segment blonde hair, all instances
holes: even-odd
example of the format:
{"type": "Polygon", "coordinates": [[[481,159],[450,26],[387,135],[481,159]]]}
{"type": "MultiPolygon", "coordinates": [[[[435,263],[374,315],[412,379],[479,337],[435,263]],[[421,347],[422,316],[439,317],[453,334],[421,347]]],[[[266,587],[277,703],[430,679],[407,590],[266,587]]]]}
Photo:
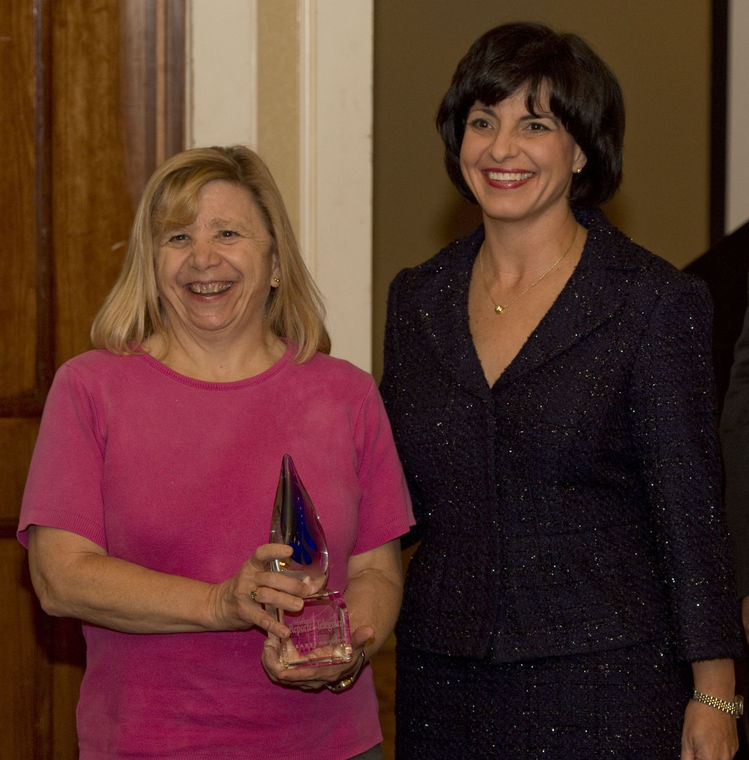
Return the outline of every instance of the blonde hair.
{"type": "Polygon", "coordinates": [[[94,346],[120,354],[136,353],[144,340],[156,333],[165,333],[166,327],[156,285],[154,240],[170,228],[190,223],[196,218],[198,192],[206,183],[216,180],[232,182],[248,190],[260,211],[273,242],[273,253],[277,256],[280,273],[280,284],[269,292],[265,319],[274,335],[294,341],[298,347],[296,360],[303,363],[317,351],[330,353],[330,340],[324,325],[324,309],[320,293],[302,259],[281,194],[268,168],[255,152],[243,146],[192,149],[171,157],[154,172],[145,189],[134,219],[127,253],[119,277],[93,322],[90,335],[94,346]]]}

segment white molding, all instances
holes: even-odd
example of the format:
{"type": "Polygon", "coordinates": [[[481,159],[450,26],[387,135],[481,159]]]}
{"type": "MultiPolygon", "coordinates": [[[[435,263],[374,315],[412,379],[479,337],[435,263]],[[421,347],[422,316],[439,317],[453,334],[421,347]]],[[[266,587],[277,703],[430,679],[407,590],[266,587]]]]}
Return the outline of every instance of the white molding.
{"type": "Polygon", "coordinates": [[[300,0],[307,15],[305,49],[310,60],[306,67],[308,91],[303,101],[309,103],[309,110],[302,126],[308,137],[312,155],[302,157],[307,183],[302,193],[310,215],[303,243],[308,252],[313,274],[325,297],[328,311],[328,325],[333,345],[332,352],[371,372],[372,338],[372,166],[373,0],[300,0]]]}
{"type": "Polygon", "coordinates": [[[257,0],[189,0],[187,5],[186,108],[186,144],[187,148],[210,145],[245,144],[254,147],[257,143],[257,0]]]}

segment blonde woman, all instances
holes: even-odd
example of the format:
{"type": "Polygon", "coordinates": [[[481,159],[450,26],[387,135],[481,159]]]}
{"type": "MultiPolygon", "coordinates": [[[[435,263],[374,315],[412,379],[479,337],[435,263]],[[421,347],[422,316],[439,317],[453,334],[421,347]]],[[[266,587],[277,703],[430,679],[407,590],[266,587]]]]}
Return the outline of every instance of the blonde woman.
{"type": "Polygon", "coordinates": [[[370,375],[330,356],[319,295],[301,260],[280,194],[264,163],[249,149],[238,147],[189,150],[168,160],[151,178],[138,209],[122,274],[94,323],[91,336],[98,349],[74,358],[59,369],[48,398],[24,496],[18,536],[28,548],[33,583],[47,613],[82,619],[88,657],[78,711],[80,759],[147,758],[323,758],[380,757],[378,708],[368,661],[393,628],[402,595],[398,538],[411,523],[410,505],[381,401],[370,375]],[[354,657],[348,664],[283,670],[277,644],[290,633],[263,605],[297,611],[311,583],[268,571],[269,561],[290,556],[289,546],[268,543],[271,513],[283,454],[290,453],[324,524],[330,550],[330,588],[343,589],[350,614],[354,657]]]}

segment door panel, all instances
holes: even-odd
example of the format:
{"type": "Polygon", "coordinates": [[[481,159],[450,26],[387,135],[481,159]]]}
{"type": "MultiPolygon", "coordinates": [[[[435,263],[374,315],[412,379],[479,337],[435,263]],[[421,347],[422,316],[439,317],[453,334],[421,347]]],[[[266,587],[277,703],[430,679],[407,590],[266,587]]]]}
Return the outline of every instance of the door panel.
{"type": "Polygon", "coordinates": [[[0,143],[4,157],[0,193],[3,218],[0,233],[6,287],[0,300],[0,527],[0,636],[0,668],[5,686],[0,692],[0,757],[65,760],[77,757],[74,712],[85,655],[78,622],[52,619],[40,610],[29,581],[25,551],[14,538],[23,489],[44,400],[55,368],[71,356],[89,348],[90,322],[118,273],[135,205],[149,173],[168,155],[182,149],[184,41],[184,0],[0,0],[0,143]]]}

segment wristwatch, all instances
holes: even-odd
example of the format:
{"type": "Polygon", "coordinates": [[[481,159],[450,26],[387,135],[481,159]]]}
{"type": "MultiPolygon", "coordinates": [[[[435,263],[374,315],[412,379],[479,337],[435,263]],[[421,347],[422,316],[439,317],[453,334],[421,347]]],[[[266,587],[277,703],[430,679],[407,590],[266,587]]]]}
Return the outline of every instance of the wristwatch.
{"type": "Polygon", "coordinates": [[[726,701],[700,692],[695,689],[693,692],[692,699],[717,709],[735,718],[741,717],[743,713],[743,697],[740,695],[736,695],[733,701],[726,701]]]}

